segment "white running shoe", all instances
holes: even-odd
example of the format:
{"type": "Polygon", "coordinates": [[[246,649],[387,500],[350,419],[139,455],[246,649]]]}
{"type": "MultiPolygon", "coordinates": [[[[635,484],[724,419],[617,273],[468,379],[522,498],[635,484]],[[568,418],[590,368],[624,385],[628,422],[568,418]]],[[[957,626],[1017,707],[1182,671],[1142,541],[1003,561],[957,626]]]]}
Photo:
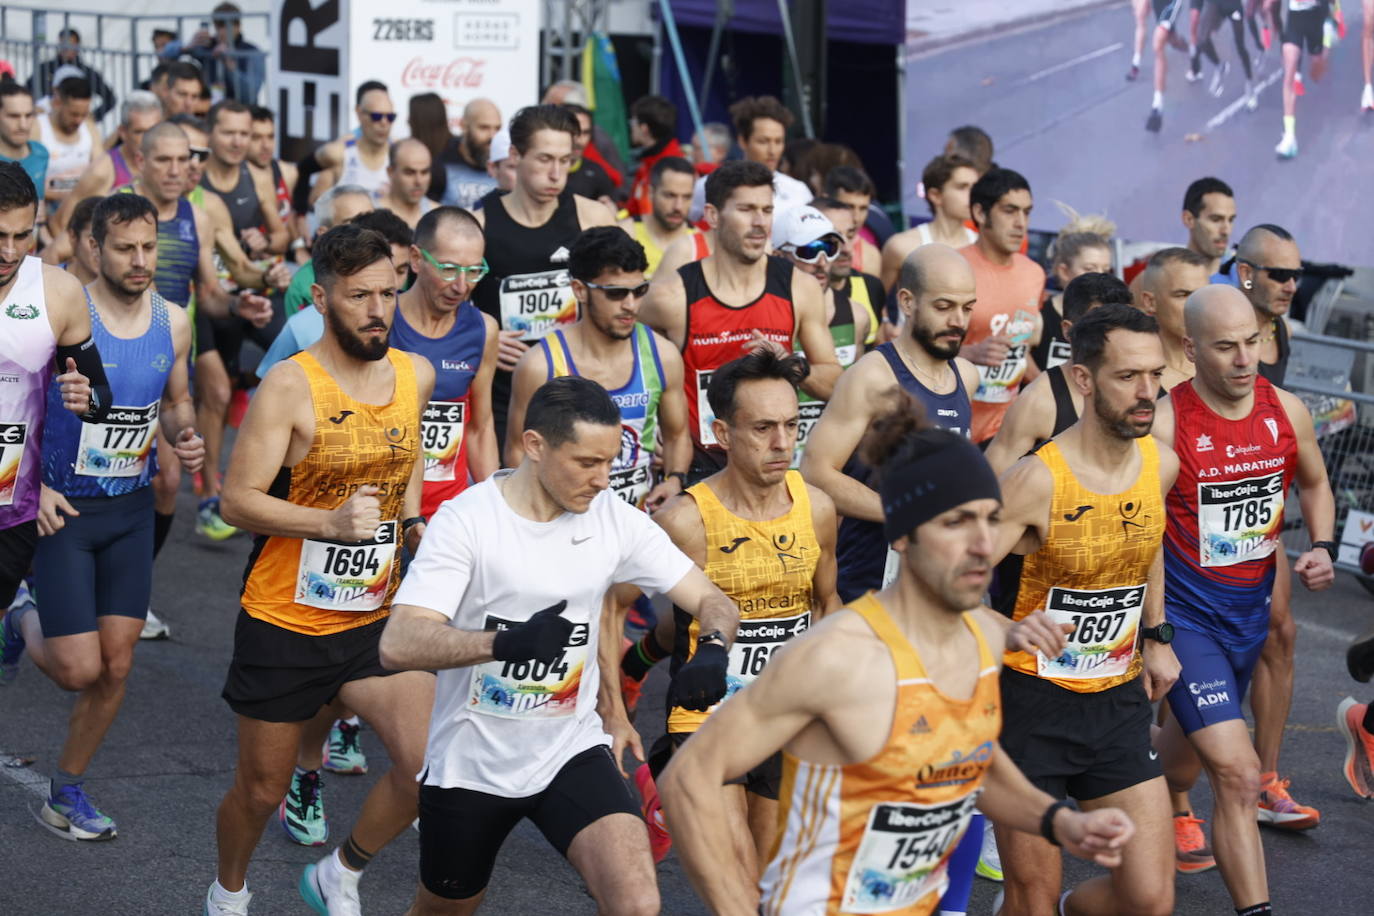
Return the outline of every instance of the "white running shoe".
{"type": "Polygon", "coordinates": [[[1230,69],[1230,65],[1229,61],[1222,61],[1220,65],[1215,69],[1209,88],[1210,94],[1214,97],[1220,98],[1224,92],[1224,84],[1230,69]]]}
{"type": "Polygon", "coordinates": [[[358,887],[362,874],[345,868],[338,859],[338,851],[335,850],[313,865],[306,866],[299,883],[299,891],[306,902],[321,916],[362,916],[358,887]]]}
{"type": "Polygon", "coordinates": [[[1374,84],[1366,83],[1364,87],[1361,99],[1361,111],[1374,111],[1374,84]]]}
{"type": "Polygon", "coordinates": [[[146,616],[144,625],[139,636],[140,640],[164,640],[170,638],[170,627],[164,622],[149,608],[146,616]]]}
{"type": "Polygon", "coordinates": [[[248,916],[248,906],[253,894],[245,891],[240,897],[232,898],[214,893],[219,885],[217,881],[212,884],[207,892],[203,912],[205,916],[248,916]]]}
{"type": "Polygon", "coordinates": [[[991,822],[985,822],[980,853],[975,869],[976,874],[989,880],[1001,882],[1004,876],[999,851],[997,847],[994,830],[991,822]]]}
{"type": "Polygon", "coordinates": [[[1257,110],[1259,103],[1259,94],[1257,89],[1251,84],[1247,82],[1244,93],[1245,100],[1244,107],[1249,111],[1253,111],[1257,110]]]}
{"type": "Polygon", "coordinates": [[[1290,133],[1285,133],[1275,149],[1277,156],[1281,159],[1292,159],[1296,157],[1298,153],[1298,147],[1295,135],[1290,133]]]}

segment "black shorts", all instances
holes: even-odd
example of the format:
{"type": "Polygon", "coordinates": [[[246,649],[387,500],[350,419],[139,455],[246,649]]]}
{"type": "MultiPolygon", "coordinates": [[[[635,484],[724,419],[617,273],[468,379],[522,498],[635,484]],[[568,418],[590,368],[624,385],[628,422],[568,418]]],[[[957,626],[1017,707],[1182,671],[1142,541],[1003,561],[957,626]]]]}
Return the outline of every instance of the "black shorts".
{"type": "MultiPolygon", "coordinates": [[[[769,800],[778,801],[782,774],[782,755],[780,750],[741,776],[727,781],[725,785],[741,785],[750,793],[769,800]]],[[[655,779],[665,769],[674,751],[692,736],[691,732],[667,733],[655,743],[651,749],[649,763],[655,779]]]]}
{"type": "Polygon", "coordinates": [[[1157,21],[1161,27],[1172,30],[1175,26],[1182,11],[1187,5],[1183,0],[1153,0],[1153,8],[1157,21]]]}
{"type": "Polygon", "coordinates": [[[236,623],[233,654],[222,696],[235,713],[252,719],[271,722],[299,722],[311,719],[320,709],[332,701],[346,682],[398,673],[382,668],[377,649],[386,618],[343,632],[320,636],[301,634],[254,618],[241,609],[236,623]]]}
{"type": "Polygon", "coordinates": [[[454,900],[471,898],[487,887],[499,849],[508,835],[521,820],[528,818],[564,857],[579,831],[608,815],[623,813],[639,817],[639,807],[619,773],[606,745],[588,749],[568,760],[544,791],[524,798],[508,798],[463,788],[443,788],[424,784],[422,774],[419,792],[420,874],[424,887],[437,896],[454,900]]]}
{"type": "Polygon", "coordinates": [[[1132,787],[1162,774],[1161,766],[1151,745],[1152,709],[1140,678],[1097,693],[1078,694],[1050,682],[1005,668],[1001,676],[1003,728],[1001,746],[1033,784],[1057,798],[1071,797],[1084,802],[1132,787]]]}
{"type": "Polygon", "coordinates": [[[1282,43],[1296,45],[1313,55],[1320,55],[1325,51],[1324,36],[1324,28],[1328,13],[1327,4],[1323,3],[1312,9],[1296,11],[1290,10],[1282,34],[1282,43]]]}
{"type": "Polygon", "coordinates": [[[692,460],[687,473],[687,480],[685,486],[692,486],[704,479],[722,470],[726,463],[726,453],[719,448],[709,449],[704,448],[694,443],[692,460]]]}
{"type": "Polygon", "coordinates": [[[268,349],[285,323],[284,311],[278,298],[274,297],[272,318],[264,327],[258,328],[246,319],[236,316],[219,318],[209,316],[204,308],[197,307],[195,317],[195,352],[197,357],[215,350],[219,353],[231,377],[250,368],[239,364],[239,357],[245,340],[251,340],[264,351],[268,349]]]}
{"type": "Polygon", "coordinates": [[[23,578],[29,573],[38,540],[36,520],[30,520],[0,530],[0,615],[10,605],[23,578]]]}

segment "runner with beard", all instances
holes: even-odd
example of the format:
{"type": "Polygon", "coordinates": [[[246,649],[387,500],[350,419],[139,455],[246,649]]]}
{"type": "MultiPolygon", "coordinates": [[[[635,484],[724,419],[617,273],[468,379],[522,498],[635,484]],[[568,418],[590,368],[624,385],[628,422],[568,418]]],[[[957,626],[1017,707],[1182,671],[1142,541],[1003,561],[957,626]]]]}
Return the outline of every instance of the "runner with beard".
{"type": "Polygon", "coordinates": [[[687,214],[695,179],[695,172],[688,160],[678,157],[666,157],[659,160],[649,173],[649,213],[621,221],[620,226],[643,246],[648,264],[646,275],[651,280],[663,259],[665,250],[679,239],[697,235],[697,229],[687,223],[687,214]]]}

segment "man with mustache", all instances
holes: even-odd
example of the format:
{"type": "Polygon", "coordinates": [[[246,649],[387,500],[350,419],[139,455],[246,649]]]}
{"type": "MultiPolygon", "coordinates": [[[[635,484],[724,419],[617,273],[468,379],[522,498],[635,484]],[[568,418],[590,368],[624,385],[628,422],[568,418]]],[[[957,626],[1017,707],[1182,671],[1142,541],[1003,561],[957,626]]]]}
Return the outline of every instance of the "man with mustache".
{"type": "Polygon", "coordinates": [[[1249,740],[1241,705],[1267,636],[1276,566],[1283,565],[1284,496],[1296,479],[1304,522],[1314,540],[1292,568],[1310,591],[1322,590],[1333,583],[1335,505],[1309,411],[1296,396],[1277,388],[1259,374],[1260,330],[1250,303],[1232,287],[1213,284],[1190,295],[1185,311],[1187,353],[1197,367],[1195,377],[1176,386],[1160,404],[1156,436],[1179,456],[1180,474],[1167,499],[1168,519],[1164,543],[1165,609],[1182,671],[1168,698],[1172,714],[1157,742],[1173,788],[1187,791],[1205,766],[1213,793],[1213,850],[1238,915],[1261,916],[1272,913],[1263,850],[1255,814],[1268,781],[1261,776],[1261,759],[1249,740]]]}
{"type": "Polygon", "coordinates": [[[695,171],[686,159],[679,157],[665,157],[658,160],[649,173],[648,186],[648,213],[621,221],[620,226],[643,246],[648,264],[645,277],[652,278],[663,259],[664,251],[678,239],[696,234],[697,230],[686,221],[695,179],[695,171]]]}
{"type": "Polygon", "coordinates": [[[1172,913],[1174,861],[1166,785],[1151,740],[1152,702],[1165,696],[1180,670],[1165,625],[1163,567],[1164,500],[1178,473],[1178,458],[1150,437],[1164,359],[1155,320],[1129,305],[1103,305],[1079,320],[1072,330],[1070,378],[1084,400],[1084,413],[1074,425],[1002,474],[1003,514],[993,562],[1014,551],[1026,556],[1013,620],[1042,609],[1068,633],[1066,647],[1056,655],[1008,651],[1002,676],[1003,748],[1033,783],[1056,798],[1073,798],[1086,809],[1119,808],[1136,824],[1136,834],[1124,847],[1120,866],[1061,895],[1062,865],[1059,851],[1043,839],[996,828],[1005,880],[1005,916],[1058,912],[1163,914],[1172,913]]]}
{"type": "Polygon", "coordinates": [[[99,346],[117,401],[100,424],[85,424],[61,409],[59,385],[49,385],[47,423],[43,435],[43,482],[38,511],[39,546],[34,560],[37,613],[24,613],[34,605],[19,603],[4,623],[40,669],[60,687],[77,695],[47,800],[39,812],[40,823],[66,839],[89,841],[114,839],[116,822],[94,806],[83,788],[84,775],[119,710],[151,593],[154,525],[152,480],[159,460],[178,461],[187,473],[195,473],[204,461],[204,444],[194,429],[194,412],[189,394],[187,360],[193,334],[185,312],[152,290],[158,247],[156,208],[146,197],[116,193],[95,206],[89,243],[98,259],[98,276],[86,290],[94,341],[99,346]],[[157,427],[172,447],[158,455],[153,446],[157,427]]]}

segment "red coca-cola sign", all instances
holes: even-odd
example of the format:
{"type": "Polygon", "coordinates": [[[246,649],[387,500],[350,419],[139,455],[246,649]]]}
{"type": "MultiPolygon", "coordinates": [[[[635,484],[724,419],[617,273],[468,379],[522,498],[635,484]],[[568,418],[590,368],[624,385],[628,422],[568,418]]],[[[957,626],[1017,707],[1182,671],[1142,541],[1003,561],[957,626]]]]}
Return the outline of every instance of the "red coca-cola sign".
{"type": "Polygon", "coordinates": [[[486,60],[472,57],[459,57],[446,62],[429,62],[418,56],[411,59],[405,66],[401,75],[401,85],[406,88],[438,89],[443,88],[470,89],[480,89],[484,81],[486,60]]]}

